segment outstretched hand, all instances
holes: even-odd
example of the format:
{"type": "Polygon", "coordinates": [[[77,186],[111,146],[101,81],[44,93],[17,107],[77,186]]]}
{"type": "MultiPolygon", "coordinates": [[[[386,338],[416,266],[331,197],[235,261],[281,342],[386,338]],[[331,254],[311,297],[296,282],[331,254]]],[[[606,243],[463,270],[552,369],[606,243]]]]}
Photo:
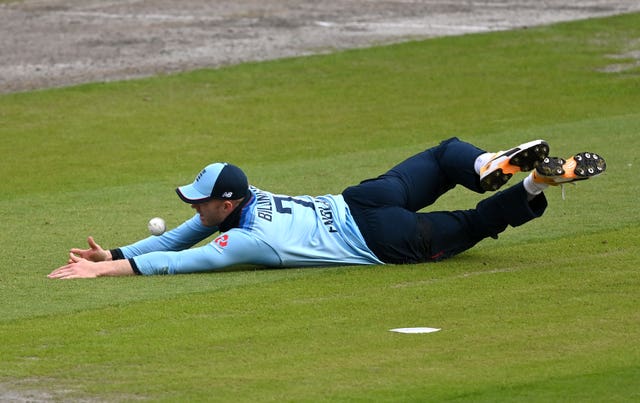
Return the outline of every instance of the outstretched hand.
{"type": "Polygon", "coordinates": [[[48,275],[49,278],[56,279],[92,278],[99,276],[97,265],[97,263],[77,256],[72,253],[70,253],[69,263],[55,270],[48,275]]]}
{"type": "MultiPolygon", "coordinates": [[[[111,259],[111,254],[96,243],[93,237],[89,236],[88,239],[89,249],[72,248],[69,252],[73,255],[79,256],[80,258],[88,260],[93,262],[106,261],[111,259]]],[[[74,262],[70,258],[68,262],[70,264],[74,262]]]]}
{"type": "Polygon", "coordinates": [[[109,253],[107,261],[92,261],[79,255],[95,258],[100,256],[100,251],[107,253],[95,243],[92,238],[89,238],[89,243],[92,249],[84,250],[73,249],[69,254],[69,259],[67,265],[60,267],[49,274],[48,277],[54,279],[93,278],[103,276],[126,276],[135,274],[134,270],[128,259],[112,260],[109,253]]]}

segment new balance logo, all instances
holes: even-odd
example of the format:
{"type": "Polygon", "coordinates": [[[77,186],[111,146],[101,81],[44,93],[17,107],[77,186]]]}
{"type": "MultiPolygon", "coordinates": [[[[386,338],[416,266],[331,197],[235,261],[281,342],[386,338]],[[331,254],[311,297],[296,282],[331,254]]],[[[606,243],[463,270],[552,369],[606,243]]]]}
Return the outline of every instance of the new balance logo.
{"type": "Polygon", "coordinates": [[[222,194],[222,198],[231,198],[233,196],[233,192],[225,192],[222,194]]]}

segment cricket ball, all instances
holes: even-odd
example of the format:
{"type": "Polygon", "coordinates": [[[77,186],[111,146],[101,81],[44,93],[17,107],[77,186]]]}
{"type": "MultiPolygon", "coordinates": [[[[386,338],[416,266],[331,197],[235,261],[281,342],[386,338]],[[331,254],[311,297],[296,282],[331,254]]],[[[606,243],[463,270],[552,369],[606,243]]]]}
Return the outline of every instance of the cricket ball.
{"type": "Polygon", "coordinates": [[[165,220],[159,217],[155,217],[150,220],[148,224],[148,229],[151,234],[155,236],[158,236],[163,234],[166,230],[166,225],[165,220]]]}

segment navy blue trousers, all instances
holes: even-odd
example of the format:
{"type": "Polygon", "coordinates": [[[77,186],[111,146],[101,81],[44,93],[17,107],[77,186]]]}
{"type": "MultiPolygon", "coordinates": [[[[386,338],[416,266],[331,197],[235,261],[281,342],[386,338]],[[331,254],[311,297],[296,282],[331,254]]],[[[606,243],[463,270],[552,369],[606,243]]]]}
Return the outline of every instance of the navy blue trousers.
{"type": "Polygon", "coordinates": [[[435,202],[441,195],[459,185],[478,193],[484,193],[479,184],[479,177],[474,168],[475,159],[485,151],[456,138],[452,138],[409,158],[382,175],[346,189],[342,193],[368,246],[380,260],[386,263],[414,263],[439,260],[453,256],[470,248],[483,239],[489,237],[495,238],[509,226],[518,226],[542,215],[548,205],[543,193],[530,200],[521,182],[495,194],[479,202],[474,209],[449,211],[418,212],[435,202]]]}

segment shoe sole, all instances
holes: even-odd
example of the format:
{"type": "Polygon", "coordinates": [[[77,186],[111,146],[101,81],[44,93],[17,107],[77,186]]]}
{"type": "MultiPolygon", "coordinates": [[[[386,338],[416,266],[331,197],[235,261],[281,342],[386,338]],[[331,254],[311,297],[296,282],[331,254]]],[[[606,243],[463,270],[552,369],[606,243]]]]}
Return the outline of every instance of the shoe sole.
{"type": "Polygon", "coordinates": [[[549,144],[543,140],[536,140],[516,147],[501,154],[498,158],[503,158],[504,160],[498,163],[498,167],[487,175],[481,178],[480,183],[481,188],[486,191],[494,191],[505,185],[515,173],[531,171],[548,156],[549,150],[549,144]]]}
{"type": "Polygon", "coordinates": [[[583,180],[602,174],[606,169],[606,163],[604,159],[597,154],[589,152],[582,152],[575,155],[567,160],[561,158],[549,157],[545,158],[541,164],[536,168],[537,173],[549,184],[560,184],[583,180]]]}

